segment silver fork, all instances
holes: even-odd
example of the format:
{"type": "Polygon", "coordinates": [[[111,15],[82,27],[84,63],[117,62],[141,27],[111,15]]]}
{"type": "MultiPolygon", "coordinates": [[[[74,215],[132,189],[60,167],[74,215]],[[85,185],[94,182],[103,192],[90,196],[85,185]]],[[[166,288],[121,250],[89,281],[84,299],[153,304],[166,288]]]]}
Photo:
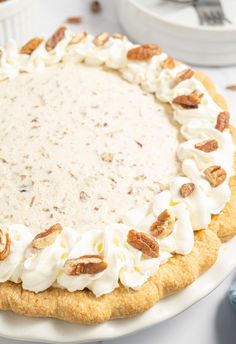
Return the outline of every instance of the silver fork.
{"type": "Polygon", "coordinates": [[[194,5],[198,14],[200,22],[201,25],[220,26],[224,25],[226,23],[231,23],[227,18],[224,13],[224,11],[220,0],[199,0],[195,1],[194,5]]]}
{"type": "Polygon", "coordinates": [[[220,0],[167,0],[170,2],[176,3],[184,5],[190,5],[194,6],[197,12],[199,19],[201,25],[222,26],[226,23],[230,23],[231,24],[230,20],[228,20],[224,13],[224,11],[220,0]]]}

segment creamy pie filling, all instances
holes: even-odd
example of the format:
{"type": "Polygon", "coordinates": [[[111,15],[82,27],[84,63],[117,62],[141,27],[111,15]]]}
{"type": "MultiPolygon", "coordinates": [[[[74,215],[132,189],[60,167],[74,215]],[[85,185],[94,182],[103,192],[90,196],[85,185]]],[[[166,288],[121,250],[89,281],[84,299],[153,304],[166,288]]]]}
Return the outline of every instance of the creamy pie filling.
{"type": "Polygon", "coordinates": [[[0,100],[1,115],[0,120],[1,131],[0,136],[1,141],[0,156],[1,163],[0,176],[0,196],[1,223],[22,223],[32,228],[43,229],[57,222],[76,228],[89,228],[100,227],[105,224],[120,221],[123,215],[128,209],[142,206],[150,202],[170,178],[178,174],[178,166],[176,156],[176,148],[178,144],[178,129],[170,117],[170,108],[162,104],[138,86],[129,83],[113,72],[87,66],[83,64],[64,63],[48,68],[45,72],[38,74],[22,74],[15,79],[0,83],[0,93],[3,95],[0,100]]]}

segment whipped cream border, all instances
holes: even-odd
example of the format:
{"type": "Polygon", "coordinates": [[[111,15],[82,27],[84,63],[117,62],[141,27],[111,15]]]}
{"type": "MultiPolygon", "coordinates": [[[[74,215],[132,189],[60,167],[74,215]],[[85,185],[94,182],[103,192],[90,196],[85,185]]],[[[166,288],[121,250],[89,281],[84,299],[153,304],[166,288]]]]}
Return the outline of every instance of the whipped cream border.
{"type": "Polygon", "coordinates": [[[127,52],[136,45],[132,44],[126,37],[120,38],[111,37],[101,46],[94,45],[94,36],[88,35],[80,42],[76,44],[69,44],[75,34],[67,30],[63,38],[52,51],[47,51],[45,47],[46,37],[31,55],[20,54],[16,42],[10,41],[6,48],[0,48],[0,81],[14,78],[21,72],[33,73],[42,71],[48,66],[56,64],[62,61],[72,61],[96,67],[103,66],[116,71],[128,82],[139,85],[147,92],[155,95],[158,100],[171,106],[174,120],[180,125],[180,132],[183,140],[177,148],[177,156],[181,166],[181,173],[171,180],[166,190],[159,193],[149,205],[139,208],[130,210],[123,216],[123,224],[108,224],[104,231],[96,230],[86,232],[81,234],[73,229],[65,228],[54,243],[45,249],[37,250],[31,248],[32,235],[27,227],[20,225],[12,225],[6,226],[13,243],[10,254],[5,261],[0,262],[0,282],[11,281],[16,283],[22,282],[23,288],[35,292],[40,292],[52,286],[66,289],[71,292],[87,288],[91,290],[97,297],[110,292],[119,286],[119,281],[126,287],[136,289],[146,282],[149,277],[157,273],[159,266],[164,263],[175,253],[186,255],[191,252],[194,244],[194,231],[206,228],[210,224],[212,214],[218,214],[229,200],[230,196],[229,178],[234,174],[233,161],[235,147],[229,129],[219,132],[215,127],[217,116],[222,110],[214,101],[201,82],[197,80],[194,76],[176,84],[177,75],[189,68],[184,63],[177,63],[173,69],[162,68],[162,62],[169,56],[163,52],[146,61],[133,61],[127,59],[127,52]],[[159,240],[160,254],[158,258],[148,258],[127,243],[127,235],[129,230],[133,228],[140,231],[147,232],[160,213],[166,209],[177,218],[172,234],[163,239],[159,240]],[[94,275],[66,276],[62,268],[67,258],[74,258],[83,254],[102,254],[109,267],[102,272],[94,275]],[[185,109],[172,103],[173,99],[180,95],[189,94],[195,90],[201,91],[204,95],[197,109],[185,109]],[[227,179],[219,186],[214,189],[204,177],[203,170],[213,165],[220,165],[227,172],[227,179]],[[220,147],[214,152],[206,153],[196,149],[194,144],[209,139],[216,139],[220,147]],[[188,198],[182,198],[179,192],[181,185],[191,182],[195,184],[195,190],[188,198]]]}

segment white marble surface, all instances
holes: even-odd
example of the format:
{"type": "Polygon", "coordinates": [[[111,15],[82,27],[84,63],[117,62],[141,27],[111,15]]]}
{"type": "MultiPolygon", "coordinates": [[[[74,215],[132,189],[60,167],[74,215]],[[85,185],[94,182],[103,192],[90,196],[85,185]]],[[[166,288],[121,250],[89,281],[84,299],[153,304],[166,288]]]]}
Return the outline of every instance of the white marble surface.
{"type": "MultiPolygon", "coordinates": [[[[219,287],[208,296],[181,314],[176,317],[156,326],[125,338],[117,339],[107,342],[109,344],[139,344],[143,343],[148,344],[160,343],[169,344],[200,344],[236,344],[236,315],[229,304],[226,294],[230,284],[235,277],[236,279],[236,273],[232,273],[219,287]]],[[[104,31],[115,32],[122,31],[117,21],[115,6],[116,0],[101,0],[103,7],[103,11],[99,14],[95,15],[91,15],[89,9],[90,0],[38,0],[39,4],[38,10],[39,26],[36,31],[41,34],[49,34],[54,31],[57,26],[63,23],[64,19],[69,16],[83,15],[83,23],[79,25],[70,25],[73,30],[86,30],[95,33],[104,31]]],[[[236,66],[228,68],[209,68],[203,69],[218,85],[220,91],[227,99],[231,110],[232,116],[236,111],[236,92],[226,91],[225,86],[232,84],[236,84],[236,66]]],[[[18,342],[2,339],[0,337],[0,344],[15,344],[18,342]]],[[[236,113],[234,120],[236,126],[236,113]]],[[[29,37],[33,36],[31,31],[29,37]]]]}

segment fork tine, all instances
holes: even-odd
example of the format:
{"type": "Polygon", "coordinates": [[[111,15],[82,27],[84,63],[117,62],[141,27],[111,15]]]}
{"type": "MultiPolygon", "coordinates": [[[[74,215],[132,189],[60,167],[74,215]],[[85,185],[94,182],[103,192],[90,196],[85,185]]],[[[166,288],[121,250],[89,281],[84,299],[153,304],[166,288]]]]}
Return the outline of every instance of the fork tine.
{"type": "Polygon", "coordinates": [[[219,15],[218,17],[217,11],[216,9],[212,9],[211,14],[213,21],[215,25],[220,25],[222,23],[222,19],[221,19],[219,15]]]}
{"type": "Polygon", "coordinates": [[[210,14],[210,12],[208,8],[204,8],[203,11],[203,15],[205,20],[205,24],[209,25],[213,25],[212,22],[212,18],[210,14]]]}
{"type": "Polygon", "coordinates": [[[196,0],[194,6],[198,14],[200,23],[202,25],[212,25],[210,26],[223,25],[227,22],[232,24],[225,16],[221,1],[219,0],[196,0]]]}
{"type": "Polygon", "coordinates": [[[224,21],[224,16],[222,11],[218,10],[216,12],[216,17],[217,17],[219,21],[219,25],[223,25],[224,21]]]}
{"type": "Polygon", "coordinates": [[[223,21],[220,21],[220,18],[218,18],[214,9],[212,8],[204,8],[203,14],[204,13],[206,25],[207,24],[211,26],[221,25],[219,24],[223,21]]]}
{"type": "Polygon", "coordinates": [[[195,9],[198,15],[200,23],[200,25],[205,25],[207,24],[207,20],[203,6],[199,6],[197,2],[196,1],[194,8],[195,6],[195,9]]]}

